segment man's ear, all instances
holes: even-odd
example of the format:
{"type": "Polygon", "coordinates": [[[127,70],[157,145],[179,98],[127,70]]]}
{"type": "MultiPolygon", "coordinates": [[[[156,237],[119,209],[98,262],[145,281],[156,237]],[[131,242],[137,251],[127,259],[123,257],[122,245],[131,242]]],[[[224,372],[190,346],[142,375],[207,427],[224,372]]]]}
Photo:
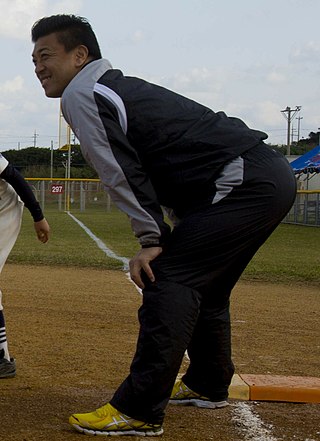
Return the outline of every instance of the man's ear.
{"type": "Polygon", "coordinates": [[[88,61],[89,52],[87,47],[83,45],[79,45],[76,49],[75,56],[76,57],[75,59],[76,67],[80,68],[84,66],[88,61]]]}

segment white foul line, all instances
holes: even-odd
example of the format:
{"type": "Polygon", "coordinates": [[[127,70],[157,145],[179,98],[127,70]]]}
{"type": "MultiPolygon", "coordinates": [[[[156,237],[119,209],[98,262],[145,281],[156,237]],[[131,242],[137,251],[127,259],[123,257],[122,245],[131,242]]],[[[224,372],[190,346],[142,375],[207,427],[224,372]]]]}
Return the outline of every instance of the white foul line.
{"type": "Polygon", "coordinates": [[[123,264],[123,269],[127,271],[129,267],[129,259],[117,255],[110,249],[96,236],[94,234],[90,229],[73,215],[68,211],[67,213],[89,236],[106,255],[111,258],[121,261],[123,264]]]}
{"type": "Polygon", "coordinates": [[[140,288],[133,282],[128,271],[129,267],[129,259],[126,258],[121,256],[116,255],[112,250],[107,247],[103,241],[96,236],[94,234],[90,229],[73,215],[68,211],[67,214],[88,234],[90,238],[94,240],[97,245],[107,256],[120,261],[123,262],[123,270],[126,271],[126,275],[128,279],[135,287],[140,294],[142,294],[142,292],[140,288]]]}
{"type": "Polygon", "coordinates": [[[260,418],[251,408],[248,404],[243,402],[238,402],[240,403],[233,404],[232,413],[233,413],[232,420],[236,425],[239,431],[241,431],[244,436],[245,441],[278,441],[271,433],[272,425],[266,425],[260,418]]]}

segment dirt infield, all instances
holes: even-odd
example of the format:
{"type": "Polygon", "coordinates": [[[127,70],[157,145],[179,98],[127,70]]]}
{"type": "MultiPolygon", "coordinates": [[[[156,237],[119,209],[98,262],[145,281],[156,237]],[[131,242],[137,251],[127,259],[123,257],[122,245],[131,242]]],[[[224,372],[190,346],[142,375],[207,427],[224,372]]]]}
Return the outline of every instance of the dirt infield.
{"type": "MultiPolygon", "coordinates": [[[[70,413],[90,411],[106,402],[127,374],[134,350],[137,332],[137,312],[141,299],[134,286],[122,272],[67,268],[6,265],[1,278],[11,353],[17,360],[17,375],[15,379],[0,380],[0,439],[4,441],[55,441],[82,440],[84,436],[74,432],[67,422],[70,413]]],[[[232,299],[233,341],[234,362],[238,373],[255,373],[285,375],[320,376],[319,286],[284,286],[268,284],[242,282],[235,288],[232,299]]],[[[320,441],[320,404],[266,403],[245,402],[248,417],[238,402],[232,402],[230,407],[218,410],[187,408],[168,406],[162,441],[320,441]]],[[[125,437],[134,440],[138,437],[125,437]]]]}

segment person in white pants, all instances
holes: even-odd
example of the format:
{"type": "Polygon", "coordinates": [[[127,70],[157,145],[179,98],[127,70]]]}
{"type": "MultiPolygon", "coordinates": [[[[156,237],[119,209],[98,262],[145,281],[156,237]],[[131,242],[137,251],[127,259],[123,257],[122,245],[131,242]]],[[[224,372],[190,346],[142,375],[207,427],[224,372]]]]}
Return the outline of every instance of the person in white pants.
{"type": "MultiPolygon", "coordinates": [[[[24,204],[28,208],[33,218],[36,233],[39,240],[44,243],[48,241],[50,228],[43,214],[40,206],[28,184],[21,175],[0,153],[0,273],[1,273],[5,263],[17,239],[20,229],[24,204]]],[[[2,300],[2,293],[0,289],[0,378],[5,378],[14,377],[16,373],[16,366],[15,359],[10,357],[8,346],[2,300]]]]}

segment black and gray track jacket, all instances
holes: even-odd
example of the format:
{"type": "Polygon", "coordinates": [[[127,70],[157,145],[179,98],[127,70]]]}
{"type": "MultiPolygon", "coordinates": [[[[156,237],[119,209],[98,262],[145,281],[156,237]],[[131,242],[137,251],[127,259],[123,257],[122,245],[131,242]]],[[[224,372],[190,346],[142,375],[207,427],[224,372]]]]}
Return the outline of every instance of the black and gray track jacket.
{"type": "Polygon", "coordinates": [[[162,207],[168,207],[179,217],[186,213],[190,207],[198,207],[215,194],[214,182],[224,165],[267,138],[265,133],[250,129],[240,119],[228,117],[222,112],[216,113],[204,106],[164,88],[135,77],[124,76],[120,70],[113,69],[108,60],[101,59],[88,63],[71,81],[62,95],[62,111],[65,118],[79,140],[84,157],[95,169],[116,205],[129,216],[133,230],[143,247],[164,244],[170,233],[170,228],[164,221],[162,207]]]}

